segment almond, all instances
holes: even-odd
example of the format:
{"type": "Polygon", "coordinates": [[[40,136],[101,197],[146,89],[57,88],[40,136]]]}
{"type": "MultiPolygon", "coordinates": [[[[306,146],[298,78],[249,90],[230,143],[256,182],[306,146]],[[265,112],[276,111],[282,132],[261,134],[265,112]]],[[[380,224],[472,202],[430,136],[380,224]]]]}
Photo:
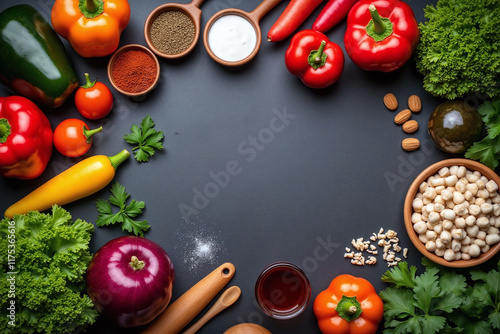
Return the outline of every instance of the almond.
{"type": "Polygon", "coordinates": [[[392,111],[396,110],[398,107],[398,103],[397,99],[394,94],[390,93],[387,93],[383,98],[383,102],[387,109],[391,110],[392,111]]]}
{"type": "Polygon", "coordinates": [[[400,125],[404,123],[410,119],[411,117],[411,112],[409,109],[405,109],[401,111],[394,117],[394,121],[395,123],[400,125]]]}
{"type": "Polygon", "coordinates": [[[416,138],[407,138],[402,141],[402,148],[406,151],[413,151],[419,148],[420,146],[420,141],[416,138]]]}
{"type": "Polygon", "coordinates": [[[408,99],[408,106],[411,112],[417,113],[421,111],[421,107],[422,107],[421,103],[421,99],[416,95],[411,95],[408,99]]]}
{"type": "Polygon", "coordinates": [[[404,132],[409,134],[413,133],[417,131],[419,127],[418,122],[414,120],[408,120],[410,121],[406,121],[402,126],[402,128],[404,132]]]}

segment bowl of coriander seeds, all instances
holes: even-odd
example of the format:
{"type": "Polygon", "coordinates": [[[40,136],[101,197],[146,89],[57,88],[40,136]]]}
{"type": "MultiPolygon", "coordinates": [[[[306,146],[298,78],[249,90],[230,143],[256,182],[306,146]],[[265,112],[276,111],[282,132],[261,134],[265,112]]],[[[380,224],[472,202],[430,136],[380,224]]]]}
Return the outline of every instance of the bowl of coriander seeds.
{"type": "Polygon", "coordinates": [[[443,266],[459,268],[476,266],[492,258],[500,249],[500,196],[499,192],[500,178],[495,172],[486,166],[473,160],[459,158],[443,160],[431,165],[421,172],[412,183],[407,193],[404,204],[404,219],[407,232],[414,246],[425,256],[434,262],[443,266]]]}

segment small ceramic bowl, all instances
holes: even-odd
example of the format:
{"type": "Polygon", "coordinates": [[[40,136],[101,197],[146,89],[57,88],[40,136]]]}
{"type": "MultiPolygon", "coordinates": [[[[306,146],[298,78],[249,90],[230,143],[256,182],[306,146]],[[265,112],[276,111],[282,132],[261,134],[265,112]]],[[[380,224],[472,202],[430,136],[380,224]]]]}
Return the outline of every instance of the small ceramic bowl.
{"type": "Polygon", "coordinates": [[[153,90],[156,86],[160,77],[160,65],[158,60],[154,53],[151,50],[144,46],[139,44],[129,44],[121,47],[113,53],[109,60],[107,68],[107,72],[109,80],[112,86],[120,93],[130,97],[140,97],[144,96],[153,90]],[[133,92],[127,91],[118,86],[113,76],[113,71],[116,61],[120,55],[124,53],[133,50],[141,51],[145,53],[152,58],[156,66],[156,70],[155,77],[152,83],[145,89],[138,92],[133,92]]]}
{"type": "Polygon", "coordinates": [[[473,258],[469,260],[458,260],[448,261],[425,248],[425,244],[421,242],[417,234],[413,228],[411,217],[413,213],[413,200],[419,190],[420,184],[425,181],[431,176],[437,174],[440,169],[444,167],[459,166],[464,166],[467,170],[474,171],[479,171],[484,176],[500,185],[500,177],[492,170],[486,166],[478,162],[472,160],[456,158],[452,159],[443,160],[429,166],[418,175],[411,185],[407,193],[404,204],[404,219],[407,232],[414,246],[418,249],[420,253],[436,263],[447,267],[462,268],[475,266],[485,262],[494,256],[500,249],[500,243],[493,245],[486,253],[481,253],[479,257],[473,258]]]}

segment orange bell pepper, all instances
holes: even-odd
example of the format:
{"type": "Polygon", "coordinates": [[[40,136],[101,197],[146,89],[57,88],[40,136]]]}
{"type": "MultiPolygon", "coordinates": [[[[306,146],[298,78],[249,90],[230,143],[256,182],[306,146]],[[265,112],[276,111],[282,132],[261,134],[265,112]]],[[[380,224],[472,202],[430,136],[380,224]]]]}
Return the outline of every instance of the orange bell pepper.
{"type": "Polygon", "coordinates": [[[52,8],[51,17],[51,21],[54,29],[59,35],[68,40],[76,52],[83,57],[99,57],[106,56],[114,52],[119,47],[120,36],[122,32],[128,24],[130,17],[130,7],[127,0],[56,0],[52,8]]]}
{"type": "Polygon", "coordinates": [[[313,307],[313,311],[318,321],[318,326],[323,334],[375,334],[379,324],[383,316],[383,302],[370,282],[365,279],[348,275],[341,275],[333,279],[327,289],[319,293],[314,302],[313,307]]]}

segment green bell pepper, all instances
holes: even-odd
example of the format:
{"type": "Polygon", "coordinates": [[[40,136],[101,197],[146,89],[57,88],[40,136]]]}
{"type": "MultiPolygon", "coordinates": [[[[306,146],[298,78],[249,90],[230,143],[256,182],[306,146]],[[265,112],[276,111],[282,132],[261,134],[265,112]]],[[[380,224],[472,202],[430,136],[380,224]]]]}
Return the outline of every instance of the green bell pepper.
{"type": "Polygon", "coordinates": [[[78,86],[78,80],[75,71],[62,42],[52,27],[35,8],[29,5],[22,4],[9,7],[0,13],[0,81],[16,94],[24,96],[35,102],[47,107],[59,107],[66,99],[78,86]]]}

